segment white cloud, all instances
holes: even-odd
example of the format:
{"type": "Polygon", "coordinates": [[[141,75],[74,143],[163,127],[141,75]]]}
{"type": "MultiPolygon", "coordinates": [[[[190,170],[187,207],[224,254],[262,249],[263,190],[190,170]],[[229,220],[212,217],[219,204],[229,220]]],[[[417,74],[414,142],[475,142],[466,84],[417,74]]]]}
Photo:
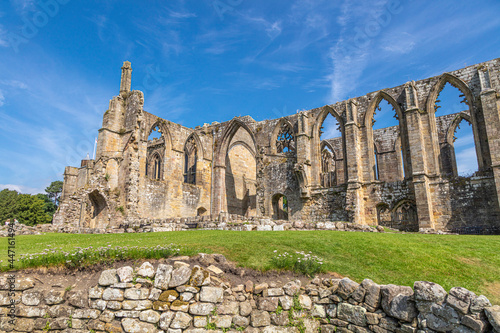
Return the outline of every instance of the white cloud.
{"type": "Polygon", "coordinates": [[[0,46],[3,47],[9,47],[10,45],[8,40],[7,39],[7,33],[3,27],[4,26],[0,25],[0,46]]]}
{"type": "Polygon", "coordinates": [[[373,4],[368,5],[365,3],[353,3],[349,0],[347,0],[343,3],[340,15],[337,17],[337,21],[342,27],[337,43],[330,49],[330,55],[332,66],[332,72],[327,77],[331,83],[331,89],[328,102],[336,102],[350,97],[349,93],[355,90],[359,83],[359,79],[367,65],[368,58],[373,61],[373,51],[372,46],[383,28],[379,20],[382,15],[391,15],[386,7],[387,1],[379,1],[373,4]]]}
{"type": "Polygon", "coordinates": [[[5,98],[2,90],[0,90],[0,107],[4,105],[5,103],[5,98]]]}
{"type": "Polygon", "coordinates": [[[187,106],[189,103],[189,97],[184,93],[179,93],[169,86],[159,85],[157,88],[145,93],[145,105],[144,109],[147,111],[165,119],[182,123],[182,120],[185,120],[190,111],[187,106]]]}
{"type": "Polygon", "coordinates": [[[324,127],[322,128],[323,134],[321,135],[321,139],[330,139],[334,138],[341,137],[341,133],[338,128],[339,126],[337,119],[330,115],[328,115],[325,119],[322,125],[324,127]]]}
{"type": "Polygon", "coordinates": [[[35,7],[35,0],[12,0],[12,2],[17,11],[23,14],[27,11],[33,10],[35,7]]]}
{"type": "Polygon", "coordinates": [[[474,147],[470,147],[456,152],[457,170],[459,175],[469,175],[478,170],[477,158],[476,151],[474,147]]]}
{"type": "Polygon", "coordinates": [[[269,27],[265,29],[268,35],[271,39],[274,39],[281,34],[282,30],[281,26],[281,22],[277,21],[273,23],[269,26],[269,27]]]}
{"type": "Polygon", "coordinates": [[[392,53],[396,53],[397,55],[401,55],[409,53],[413,50],[416,45],[416,43],[413,36],[406,32],[398,32],[395,34],[391,34],[389,38],[384,38],[381,43],[382,47],[381,48],[385,51],[392,53]]]}
{"type": "Polygon", "coordinates": [[[186,12],[179,12],[170,10],[170,16],[174,18],[182,18],[180,19],[187,18],[191,18],[196,17],[198,16],[194,13],[186,12]]]}
{"type": "MultiPolygon", "coordinates": [[[[456,149],[461,149],[465,147],[474,147],[474,139],[472,133],[471,134],[464,136],[458,136],[454,143],[455,150],[456,149]]],[[[461,124],[459,125],[463,126],[466,124],[461,124]]],[[[473,131],[471,130],[470,130],[471,132],[473,131]]]]}
{"type": "Polygon", "coordinates": [[[16,191],[20,193],[27,194],[32,194],[45,193],[45,192],[44,188],[34,188],[22,185],[8,184],[0,184],[0,190],[8,189],[11,190],[16,191]]]}
{"type": "Polygon", "coordinates": [[[27,84],[17,80],[0,80],[0,85],[2,85],[20,89],[28,89],[28,88],[27,84]]]}

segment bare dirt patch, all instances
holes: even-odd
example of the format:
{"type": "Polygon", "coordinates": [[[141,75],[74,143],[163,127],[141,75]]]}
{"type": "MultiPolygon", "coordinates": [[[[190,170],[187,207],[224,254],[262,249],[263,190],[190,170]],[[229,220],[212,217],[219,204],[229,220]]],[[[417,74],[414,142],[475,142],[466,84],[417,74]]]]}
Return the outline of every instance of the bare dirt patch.
{"type": "Polygon", "coordinates": [[[484,288],[489,294],[489,299],[492,304],[500,304],[500,281],[494,281],[496,282],[489,283],[484,286],[484,288]]]}
{"type": "MultiPolygon", "coordinates": [[[[308,284],[311,279],[303,274],[287,271],[279,271],[273,270],[264,272],[246,268],[239,267],[234,263],[227,260],[223,255],[217,254],[200,254],[193,257],[175,257],[166,259],[154,260],[149,259],[118,261],[111,264],[99,264],[83,268],[75,269],[69,269],[63,266],[57,267],[45,267],[21,270],[16,272],[16,277],[25,277],[29,276],[37,281],[37,287],[40,291],[51,290],[70,290],[74,291],[87,290],[91,287],[97,285],[99,277],[102,271],[106,269],[119,268],[125,266],[130,266],[136,269],[144,262],[148,261],[156,267],[160,263],[172,265],[175,261],[181,261],[190,264],[191,267],[198,265],[206,268],[213,264],[225,273],[218,275],[212,274],[212,276],[229,286],[233,287],[242,284],[249,280],[253,281],[255,284],[262,283],[267,283],[271,286],[282,286],[290,281],[299,280],[304,284],[308,284]]],[[[341,278],[342,276],[336,273],[324,273],[317,276],[321,278],[341,278]]]]}

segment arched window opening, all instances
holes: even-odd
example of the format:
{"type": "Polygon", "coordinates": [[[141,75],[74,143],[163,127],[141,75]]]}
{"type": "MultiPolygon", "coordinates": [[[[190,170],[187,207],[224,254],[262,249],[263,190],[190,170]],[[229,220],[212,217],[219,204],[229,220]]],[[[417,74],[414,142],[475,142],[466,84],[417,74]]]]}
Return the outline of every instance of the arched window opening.
{"type": "Polygon", "coordinates": [[[419,231],[418,219],[416,207],[413,202],[406,201],[399,204],[393,209],[392,216],[392,227],[401,230],[399,231],[415,232],[419,231]]]}
{"type": "Polygon", "coordinates": [[[321,186],[327,188],[332,187],[336,185],[336,180],[335,159],[335,155],[331,148],[325,145],[322,151],[321,166],[322,171],[321,174],[321,186]]]}
{"type": "Polygon", "coordinates": [[[384,203],[381,203],[376,206],[377,212],[377,219],[378,225],[385,226],[387,226],[392,222],[391,213],[388,205],[384,203]]]}
{"type": "Polygon", "coordinates": [[[346,177],[345,171],[346,172],[344,156],[344,146],[342,129],[338,119],[329,112],[323,121],[319,130],[320,143],[320,147],[319,151],[321,160],[320,181],[321,186],[326,187],[331,187],[345,183],[346,177]]]}
{"type": "Polygon", "coordinates": [[[93,228],[103,228],[108,221],[107,214],[108,210],[108,206],[106,200],[103,196],[99,191],[95,190],[88,194],[88,197],[91,205],[90,206],[90,222],[88,227],[93,228]]]}
{"type": "Polygon", "coordinates": [[[377,204],[377,216],[379,225],[388,227],[402,231],[413,232],[419,232],[418,217],[415,203],[410,200],[402,200],[396,204],[392,210],[390,210],[388,205],[384,203],[377,204]]]}
{"type": "Polygon", "coordinates": [[[399,126],[399,118],[392,104],[388,102],[385,98],[382,98],[376,108],[374,112],[372,122],[372,126],[373,130],[374,130],[395,126],[399,126]]]}
{"type": "Polygon", "coordinates": [[[443,174],[467,177],[472,176],[475,172],[479,170],[478,161],[478,157],[476,149],[475,135],[472,124],[470,122],[473,116],[470,112],[468,101],[464,93],[458,88],[447,82],[440,91],[435,102],[436,117],[443,117],[437,122],[444,123],[449,122],[451,117],[455,114],[455,119],[449,127],[453,132],[453,136],[450,141],[450,133],[443,135],[443,133],[438,133],[439,143],[441,148],[440,153],[440,161],[443,174]],[[461,122],[456,123],[457,119],[461,122]],[[461,112],[461,115],[456,115],[461,112]]]}
{"type": "Polygon", "coordinates": [[[152,141],[156,139],[161,139],[162,135],[160,127],[157,124],[151,131],[150,135],[148,137],[148,141],[152,141]]]}
{"type": "Polygon", "coordinates": [[[155,155],[153,159],[153,173],[152,178],[157,180],[161,179],[161,159],[159,155],[155,154],[155,155]]]}
{"type": "Polygon", "coordinates": [[[378,103],[375,107],[371,121],[372,140],[375,146],[373,153],[373,161],[372,170],[373,180],[379,180],[385,182],[391,182],[404,180],[405,153],[402,147],[405,142],[405,135],[401,131],[399,115],[396,109],[397,105],[393,104],[383,95],[377,97],[378,103]]]}
{"type": "Polygon", "coordinates": [[[276,152],[279,153],[290,153],[295,152],[295,142],[292,129],[291,128],[288,123],[284,122],[281,125],[281,127],[276,140],[276,152]]]}
{"type": "Polygon", "coordinates": [[[453,144],[456,168],[456,175],[464,177],[470,177],[478,170],[478,166],[473,133],[471,124],[466,119],[462,119],[461,121],[455,129],[453,139],[453,144]]]}
{"type": "Polygon", "coordinates": [[[288,200],[286,196],[280,194],[276,194],[273,198],[272,202],[273,204],[273,218],[276,220],[288,220],[288,200]]]}
{"type": "Polygon", "coordinates": [[[465,95],[457,88],[452,86],[448,81],[443,87],[438,96],[435,102],[435,108],[436,116],[440,116],[454,114],[469,109],[465,95]]]}
{"type": "Polygon", "coordinates": [[[255,146],[253,138],[250,132],[240,125],[234,132],[233,136],[229,141],[226,153],[225,166],[224,185],[225,195],[222,197],[224,210],[230,214],[234,214],[248,217],[257,215],[257,161],[255,157],[255,146]]]}
{"type": "Polygon", "coordinates": [[[185,145],[184,152],[185,157],[184,174],[184,182],[190,184],[196,184],[196,177],[198,152],[196,142],[194,137],[190,136],[187,141],[185,145]]]}
{"type": "Polygon", "coordinates": [[[197,210],[197,216],[202,216],[206,215],[207,211],[204,207],[199,207],[197,210]]]}
{"type": "Polygon", "coordinates": [[[152,179],[159,180],[163,179],[163,172],[162,168],[163,164],[163,160],[165,155],[165,139],[161,129],[159,125],[154,125],[148,137],[147,145],[146,164],[145,171],[145,175],[152,179]]]}
{"type": "Polygon", "coordinates": [[[401,161],[400,166],[402,173],[403,179],[406,179],[406,174],[404,164],[404,157],[403,148],[404,147],[400,146],[400,157],[401,161]]]}

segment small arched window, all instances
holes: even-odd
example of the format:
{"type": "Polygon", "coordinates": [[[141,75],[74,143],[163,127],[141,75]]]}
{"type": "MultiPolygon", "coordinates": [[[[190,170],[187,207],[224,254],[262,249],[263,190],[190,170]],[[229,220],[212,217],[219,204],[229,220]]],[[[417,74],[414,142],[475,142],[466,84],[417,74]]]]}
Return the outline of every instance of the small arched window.
{"type": "Polygon", "coordinates": [[[272,200],[273,208],[273,218],[277,220],[288,220],[289,209],[288,208],[288,200],[286,196],[279,194],[275,194],[277,195],[274,195],[272,200]]]}
{"type": "Polygon", "coordinates": [[[279,153],[284,153],[295,152],[295,143],[292,129],[291,128],[288,123],[284,122],[281,125],[281,127],[276,140],[276,152],[279,153]]]}
{"type": "Polygon", "coordinates": [[[198,155],[196,142],[193,136],[188,138],[188,139],[185,145],[184,152],[185,157],[184,174],[184,182],[191,184],[196,184],[196,180],[197,162],[198,155]]]}
{"type": "Polygon", "coordinates": [[[162,166],[165,155],[165,138],[159,125],[155,124],[151,129],[150,133],[148,137],[147,146],[146,161],[145,172],[146,176],[152,179],[159,180],[163,179],[163,173],[162,166]]]}
{"type": "Polygon", "coordinates": [[[157,154],[155,154],[153,158],[153,161],[152,166],[153,170],[152,178],[157,180],[161,179],[161,159],[159,155],[157,154]]]}

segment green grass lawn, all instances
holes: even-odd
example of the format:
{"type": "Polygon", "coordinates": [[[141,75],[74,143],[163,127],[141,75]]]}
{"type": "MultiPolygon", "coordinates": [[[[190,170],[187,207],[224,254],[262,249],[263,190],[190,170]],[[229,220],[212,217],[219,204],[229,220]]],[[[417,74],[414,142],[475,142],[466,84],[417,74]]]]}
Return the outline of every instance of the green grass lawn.
{"type": "MultiPolygon", "coordinates": [[[[153,246],[173,243],[183,248],[182,253],[193,254],[200,252],[222,253],[230,260],[237,262],[241,266],[261,270],[273,269],[271,259],[275,254],[274,249],[279,252],[310,251],[314,254],[323,258],[326,271],[336,272],[360,282],[365,278],[369,278],[380,284],[396,284],[412,286],[414,281],[421,280],[436,282],[448,290],[455,286],[461,286],[480,294],[486,295],[493,303],[500,304],[500,236],[471,236],[376,233],[326,231],[245,232],[226,231],[202,231],[127,234],[79,235],[75,234],[48,234],[40,236],[16,236],[16,257],[23,253],[41,253],[48,245],[68,251],[78,247],[117,245],[122,246],[153,246]]],[[[7,255],[7,237],[1,241],[0,259],[6,267],[7,255]]]]}

